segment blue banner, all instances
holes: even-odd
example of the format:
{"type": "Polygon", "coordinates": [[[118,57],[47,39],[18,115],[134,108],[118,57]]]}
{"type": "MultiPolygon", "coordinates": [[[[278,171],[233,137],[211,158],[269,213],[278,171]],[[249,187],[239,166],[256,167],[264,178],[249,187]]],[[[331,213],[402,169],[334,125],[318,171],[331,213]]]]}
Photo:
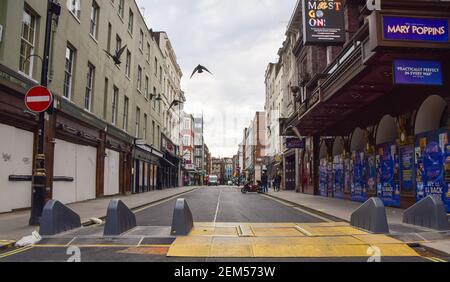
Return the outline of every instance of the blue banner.
{"type": "Polygon", "coordinates": [[[414,190],[414,177],[415,173],[414,160],[414,146],[410,145],[412,146],[403,147],[399,149],[400,157],[400,167],[401,175],[400,173],[401,183],[401,191],[408,193],[412,193],[414,190]]]}
{"type": "Polygon", "coordinates": [[[385,40],[414,41],[445,43],[449,43],[449,20],[445,18],[425,18],[411,17],[389,16],[383,16],[383,34],[385,40]]]}
{"type": "Polygon", "coordinates": [[[400,207],[400,189],[399,176],[400,172],[399,157],[395,143],[389,143],[377,146],[377,177],[379,180],[377,186],[377,196],[382,199],[386,206],[400,207]]]}
{"type": "Polygon", "coordinates": [[[353,152],[352,157],[352,168],[353,174],[351,186],[351,201],[364,202],[367,200],[367,196],[366,192],[364,174],[364,152],[353,152]]]}
{"type": "Polygon", "coordinates": [[[365,181],[366,187],[368,192],[375,192],[377,188],[376,185],[376,168],[375,155],[368,155],[365,159],[365,169],[364,173],[365,177],[365,181]]]}
{"type": "Polygon", "coordinates": [[[327,197],[328,182],[327,175],[327,161],[326,159],[322,159],[320,162],[319,173],[319,195],[322,196],[327,197]]]}
{"type": "Polygon", "coordinates": [[[342,157],[340,156],[335,156],[333,160],[334,183],[333,188],[333,197],[338,198],[344,198],[344,162],[342,157]]]}
{"type": "Polygon", "coordinates": [[[394,84],[417,85],[436,85],[438,86],[443,85],[443,81],[442,68],[441,62],[437,61],[421,60],[394,60],[394,84]]]}
{"type": "Polygon", "coordinates": [[[445,205],[448,213],[450,210],[450,194],[449,190],[450,180],[450,146],[448,140],[449,129],[442,129],[435,131],[426,133],[416,136],[416,147],[415,151],[416,155],[416,178],[417,200],[418,201],[429,195],[440,195],[445,205]]]}

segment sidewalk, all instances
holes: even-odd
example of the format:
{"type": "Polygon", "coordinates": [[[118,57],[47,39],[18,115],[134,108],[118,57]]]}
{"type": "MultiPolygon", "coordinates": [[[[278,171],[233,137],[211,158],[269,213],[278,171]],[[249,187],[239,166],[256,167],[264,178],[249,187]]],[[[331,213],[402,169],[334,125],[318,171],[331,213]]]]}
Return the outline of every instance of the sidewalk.
{"type": "MultiPolygon", "coordinates": [[[[272,190],[268,192],[270,196],[299,205],[312,210],[340,219],[340,220],[350,222],[351,214],[363,204],[361,203],[334,198],[329,198],[298,193],[291,191],[286,191],[274,192],[272,190]]],[[[389,224],[402,224],[403,210],[401,209],[386,207],[386,212],[389,224]]]]}
{"type": "MultiPolygon", "coordinates": [[[[108,205],[112,199],[120,199],[131,209],[136,209],[149,204],[170,198],[180,194],[192,191],[197,189],[200,187],[189,187],[175,188],[163,190],[158,190],[145,193],[129,195],[120,195],[71,204],[66,205],[80,215],[82,223],[88,222],[90,218],[104,218],[106,215],[108,205]]],[[[28,222],[30,215],[30,210],[25,211],[20,211],[4,214],[0,214],[0,240],[18,240],[25,236],[30,235],[34,230],[39,231],[39,226],[29,226],[28,222]]]]}
{"type": "MultiPolygon", "coordinates": [[[[339,199],[308,195],[291,191],[286,191],[274,192],[270,189],[268,195],[276,199],[285,201],[297,205],[306,210],[309,210],[323,215],[326,217],[332,217],[340,220],[350,222],[351,214],[363,204],[361,203],[339,199]]],[[[423,228],[417,228],[416,232],[422,234],[420,245],[426,248],[428,248],[450,256],[450,232],[439,232],[423,228]],[[423,234],[419,229],[426,230],[423,234]]],[[[386,207],[386,213],[388,221],[391,228],[396,230],[396,233],[405,233],[408,238],[408,232],[412,232],[415,227],[403,225],[403,209],[386,207]]]]}

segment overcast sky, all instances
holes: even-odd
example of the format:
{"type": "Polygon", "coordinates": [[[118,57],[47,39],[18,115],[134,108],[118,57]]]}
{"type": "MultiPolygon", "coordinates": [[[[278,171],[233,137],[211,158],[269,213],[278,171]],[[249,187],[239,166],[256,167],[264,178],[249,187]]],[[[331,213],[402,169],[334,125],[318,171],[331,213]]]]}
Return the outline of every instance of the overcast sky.
{"type": "Polygon", "coordinates": [[[180,86],[185,92],[187,100],[185,111],[189,113],[203,113],[205,118],[205,141],[214,157],[230,157],[237,153],[238,145],[242,140],[243,129],[248,126],[257,111],[263,111],[265,94],[264,75],[268,63],[277,61],[277,52],[283,42],[286,28],[295,5],[296,0],[137,0],[138,6],[143,8],[143,12],[149,27],[156,31],[167,31],[184,75],[180,86]],[[200,64],[206,66],[215,76],[211,76],[206,73],[189,78],[194,67],[200,64]]]}

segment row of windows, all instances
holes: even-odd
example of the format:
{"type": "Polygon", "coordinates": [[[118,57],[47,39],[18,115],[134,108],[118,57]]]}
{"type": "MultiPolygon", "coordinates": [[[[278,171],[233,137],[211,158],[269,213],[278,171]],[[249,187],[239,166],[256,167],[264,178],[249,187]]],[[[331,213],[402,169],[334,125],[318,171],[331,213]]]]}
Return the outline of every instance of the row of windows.
{"type": "MultiPolygon", "coordinates": [[[[92,37],[97,38],[98,26],[100,9],[96,2],[92,1],[90,24],[90,33],[92,37]]],[[[68,0],[68,8],[78,19],[80,16],[80,0],[68,0]]],[[[126,53],[125,74],[129,79],[131,76],[131,62],[132,56],[131,51],[127,49],[126,53]]],[[[128,27],[129,34],[133,34],[134,22],[134,14],[131,8],[129,10],[128,27]]],[[[111,53],[111,47],[112,27],[111,23],[108,23],[108,34],[107,51],[111,53]]],[[[138,65],[138,89],[141,94],[142,92],[142,67],[138,65]]],[[[140,28],[139,41],[139,48],[143,53],[144,45],[144,31],[140,28]]],[[[124,15],[124,8],[125,4],[124,0],[119,0],[119,9],[118,14],[122,19],[124,15]]],[[[116,47],[115,51],[118,52],[122,47],[122,38],[116,33],[116,47]]],[[[144,94],[148,100],[151,94],[148,85],[148,76],[146,76],[146,86],[144,94]]],[[[151,46],[147,41],[147,52],[146,56],[147,62],[150,62],[151,52],[151,46]]],[[[155,76],[158,76],[158,60],[155,56],[155,67],[154,72],[155,76]]],[[[162,82],[162,67],[159,65],[159,78],[161,84],[162,82]]],[[[110,1],[114,4],[114,0],[110,1]]]]}
{"type": "MultiPolygon", "coordinates": [[[[36,27],[38,18],[25,3],[22,22],[20,57],[20,63],[19,70],[26,75],[32,77],[33,65],[33,58],[35,46],[36,27]]],[[[76,58],[76,49],[68,42],[66,49],[64,75],[63,96],[71,101],[72,96],[74,76],[74,69],[76,58]]],[[[86,82],[84,102],[84,108],[89,111],[92,111],[92,107],[95,83],[95,66],[88,61],[86,73],[86,82]]],[[[100,9],[96,2],[92,1],[90,24],[90,35],[97,39],[99,17],[100,9]]],[[[144,125],[142,135],[140,131],[140,109],[137,107],[136,131],[136,137],[140,137],[147,138],[147,114],[144,114],[144,125]]],[[[118,98],[118,89],[115,85],[113,89],[112,106],[112,123],[117,125],[118,98]]],[[[67,0],[67,6],[70,12],[78,19],[80,19],[80,0],[67,0]]],[[[153,86],[153,93],[150,93],[149,82],[149,77],[145,74],[144,87],[144,94],[147,99],[156,98],[156,88],[153,86]]],[[[129,99],[124,97],[123,125],[122,129],[128,131],[128,113],[129,99]]],[[[131,72],[131,52],[127,49],[125,73],[130,78],[131,72]]],[[[137,87],[139,92],[142,93],[142,68],[139,64],[137,78],[137,87]]],[[[129,30],[132,34],[133,28],[133,14],[130,8],[129,26],[129,30]]],[[[116,51],[122,48],[122,39],[117,35],[116,38],[116,51]]],[[[119,0],[119,15],[123,15],[124,4],[124,0],[119,0]]],[[[108,49],[110,49],[110,42],[112,27],[109,22],[108,29],[108,49]]],[[[158,106],[158,112],[161,112],[160,99],[156,105],[156,99],[153,99],[153,110],[158,106]]],[[[140,36],[140,49],[143,49],[144,34],[141,29],[140,36]]],[[[152,122],[153,142],[156,145],[155,136],[155,122],[152,122]]],[[[150,44],[147,42],[147,59],[149,62],[150,56],[150,44]]],[[[155,56],[155,77],[158,73],[158,61],[155,56]]],[[[160,83],[162,81],[162,67],[159,66],[160,83]]],[[[106,121],[106,108],[104,108],[104,117],[106,121]]],[[[157,130],[159,137],[160,129],[158,125],[157,130]]],[[[106,79],[105,91],[107,91],[107,79],[106,79]]]]}

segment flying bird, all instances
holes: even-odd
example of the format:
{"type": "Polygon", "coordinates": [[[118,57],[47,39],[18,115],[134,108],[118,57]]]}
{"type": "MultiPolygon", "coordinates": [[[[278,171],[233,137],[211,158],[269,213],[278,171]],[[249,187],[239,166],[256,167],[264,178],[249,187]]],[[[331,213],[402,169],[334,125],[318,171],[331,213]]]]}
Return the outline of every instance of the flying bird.
{"type": "Polygon", "coordinates": [[[183,102],[178,100],[174,100],[171,104],[168,110],[169,111],[174,107],[175,107],[183,103],[183,102]]]}
{"type": "Polygon", "coordinates": [[[190,78],[192,78],[193,77],[195,73],[204,73],[202,72],[206,71],[212,75],[212,73],[205,67],[199,64],[194,70],[190,78]]]}
{"type": "Polygon", "coordinates": [[[116,50],[115,55],[111,54],[109,51],[105,50],[104,50],[108,57],[112,58],[114,62],[116,65],[120,65],[121,63],[120,59],[127,46],[128,45],[126,45],[121,48],[122,49],[116,50]]]}
{"type": "Polygon", "coordinates": [[[150,96],[150,100],[154,100],[152,99],[155,98],[155,101],[161,101],[162,99],[161,94],[151,94],[150,96]]]}

